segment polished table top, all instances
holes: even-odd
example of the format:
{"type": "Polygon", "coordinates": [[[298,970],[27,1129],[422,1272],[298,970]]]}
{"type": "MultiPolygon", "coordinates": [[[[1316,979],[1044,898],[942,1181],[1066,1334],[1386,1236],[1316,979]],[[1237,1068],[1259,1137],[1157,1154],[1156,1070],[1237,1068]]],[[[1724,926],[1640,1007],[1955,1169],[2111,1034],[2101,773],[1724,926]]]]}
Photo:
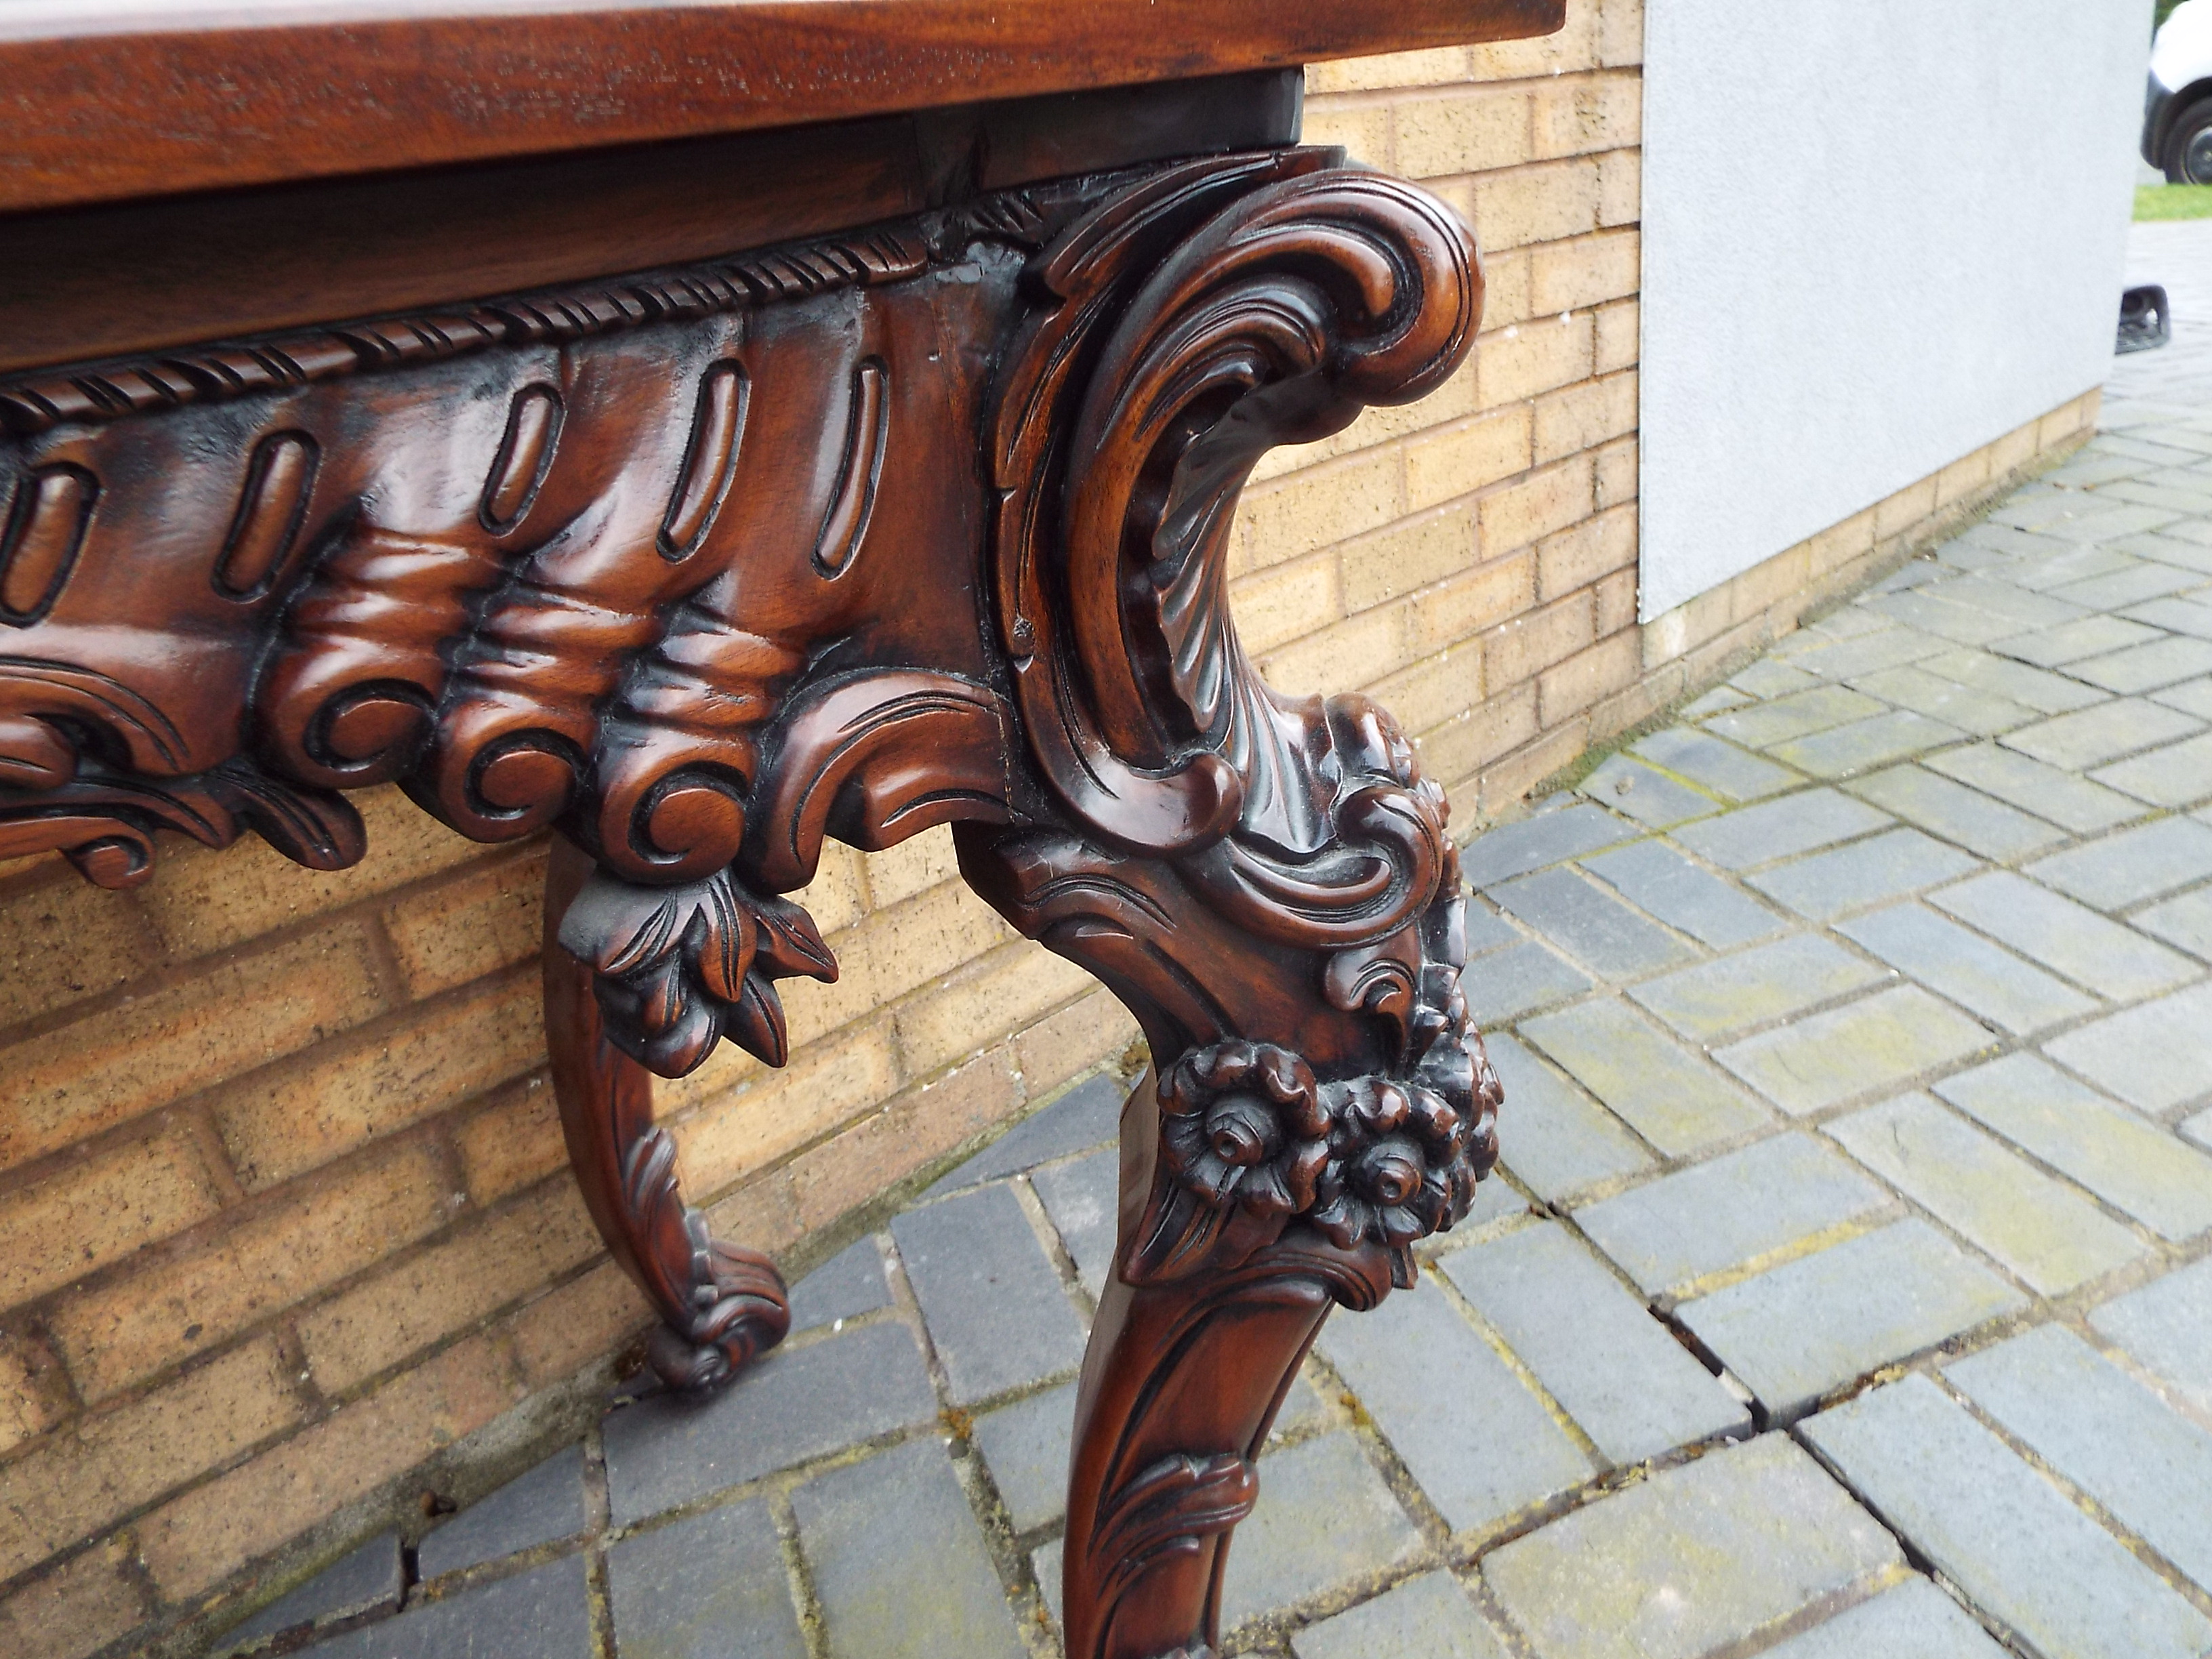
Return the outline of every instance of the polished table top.
{"type": "Polygon", "coordinates": [[[0,211],[683,138],[992,100],[1301,64],[1320,59],[1539,34],[1559,27],[1565,0],[687,0],[622,5],[600,0],[0,0],[0,211]]]}

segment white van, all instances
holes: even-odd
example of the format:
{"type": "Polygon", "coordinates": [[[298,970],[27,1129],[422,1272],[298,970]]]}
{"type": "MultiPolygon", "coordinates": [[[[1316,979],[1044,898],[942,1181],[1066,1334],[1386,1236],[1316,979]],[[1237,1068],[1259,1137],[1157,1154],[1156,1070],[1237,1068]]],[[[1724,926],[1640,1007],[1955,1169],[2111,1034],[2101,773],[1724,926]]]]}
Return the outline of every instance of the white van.
{"type": "Polygon", "coordinates": [[[2143,159],[2176,184],[2212,184],[2212,0],[2186,0],[2170,14],[2154,36],[2141,150],[2143,159]]]}

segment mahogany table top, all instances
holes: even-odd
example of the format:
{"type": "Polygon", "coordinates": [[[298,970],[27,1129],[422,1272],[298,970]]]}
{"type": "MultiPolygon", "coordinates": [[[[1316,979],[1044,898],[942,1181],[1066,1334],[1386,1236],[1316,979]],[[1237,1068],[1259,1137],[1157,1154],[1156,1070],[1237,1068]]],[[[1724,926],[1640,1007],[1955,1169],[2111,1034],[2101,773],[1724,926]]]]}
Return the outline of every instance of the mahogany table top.
{"type": "Polygon", "coordinates": [[[722,134],[914,109],[1298,64],[1334,58],[1540,34],[1560,25],[1562,0],[0,0],[0,212],[722,134]]]}

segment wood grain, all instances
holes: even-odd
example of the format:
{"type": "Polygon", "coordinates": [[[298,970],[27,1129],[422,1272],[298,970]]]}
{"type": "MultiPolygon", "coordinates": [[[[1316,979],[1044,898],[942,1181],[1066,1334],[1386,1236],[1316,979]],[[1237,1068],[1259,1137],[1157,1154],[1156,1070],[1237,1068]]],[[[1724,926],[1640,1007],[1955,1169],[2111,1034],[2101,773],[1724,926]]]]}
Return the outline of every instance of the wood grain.
{"type": "Polygon", "coordinates": [[[1296,142],[1301,90],[1297,71],[1264,71],[705,138],[0,216],[0,372],[450,302],[702,258],[920,212],[973,192],[1163,159],[1296,142]]]}
{"type": "Polygon", "coordinates": [[[1301,64],[1340,57],[1541,34],[1561,26],[1565,0],[703,0],[699,3],[516,15],[398,15],[374,6],[284,8],[309,20],[263,27],[217,27],[74,33],[68,8],[42,8],[0,40],[0,212],[696,137],[957,104],[1301,64]]]}

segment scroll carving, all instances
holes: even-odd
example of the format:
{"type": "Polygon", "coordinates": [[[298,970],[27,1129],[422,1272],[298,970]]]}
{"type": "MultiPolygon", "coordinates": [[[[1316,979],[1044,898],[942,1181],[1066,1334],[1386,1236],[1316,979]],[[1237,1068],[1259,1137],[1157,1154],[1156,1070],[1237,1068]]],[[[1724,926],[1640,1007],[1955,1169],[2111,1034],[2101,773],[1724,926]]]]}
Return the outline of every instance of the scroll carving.
{"type": "Polygon", "coordinates": [[[1465,229],[1421,192],[1308,152],[1166,170],[1070,226],[1031,268],[1048,301],[1025,325],[1002,377],[991,452],[1000,500],[992,551],[995,595],[1031,759],[1062,807],[1061,828],[961,828],[963,870],[1021,930],[1093,970],[1138,1016],[1159,1066],[1157,1116],[1132,1108],[1121,1244],[1084,1380],[1064,1574],[1068,1651],[1082,1659],[1145,1659],[1213,1644],[1226,1538],[1255,1492],[1252,1465],[1288,1380],[1330,1305],[1366,1306],[1413,1279],[1413,1244],[1462,1218],[1495,1155],[1498,1089],[1458,985],[1466,955],[1457,860],[1443,802],[1389,717],[1361,698],[1285,698],[1255,674],[1236,637],[1226,600],[1232,510],[1251,466],[1270,446],[1325,437],[1370,404],[1409,400],[1437,386],[1464,356],[1478,320],[1482,283],[1465,229]]]}

